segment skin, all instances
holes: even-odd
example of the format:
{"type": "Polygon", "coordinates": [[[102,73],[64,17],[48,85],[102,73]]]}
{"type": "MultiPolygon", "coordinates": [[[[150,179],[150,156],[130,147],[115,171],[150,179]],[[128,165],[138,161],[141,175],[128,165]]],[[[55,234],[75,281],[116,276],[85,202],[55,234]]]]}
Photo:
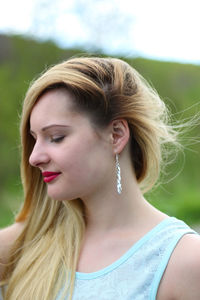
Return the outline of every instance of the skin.
{"type": "Polygon", "coordinates": [[[105,135],[98,136],[91,126],[89,119],[84,116],[74,112],[71,107],[71,103],[65,93],[60,91],[55,91],[44,95],[38,102],[33,109],[30,119],[30,131],[35,140],[35,145],[29,160],[30,164],[35,167],[37,167],[42,171],[61,172],[58,178],[47,184],[48,194],[56,200],[70,200],[78,197],[90,199],[95,197],[100,192],[101,188],[108,180],[111,185],[112,172],[114,164],[114,158],[110,149],[109,152],[109,143],[105,135]],[[105,160],[101,159],[105,156],[105,160]]]}
{"type": "Polygon", "coordinates": [[[104,130],[96,130],[86,115],[75,112],[72,107],[73,97],[64,90],[60,89],[51,91],[42,96],[34,107],[30,117],[30,132],[35,140],[35,144],[29,159],[30,164],[34,167],[38,168],[42,171],[62,172],[60,176],[53,181],[47,184],[47,193],[56,200],[70,200],[80,197],[85,204],[88,214],[87,227],[93,226],[106,230],[118,223],[123,221],[125,216],[131,219],[137,218],[137,214],[133,212],[136,206],[146,212],[156,212],[160,217],[158,221],[166,216],[147,204],[139,189],[131,163],[129,148],[129,129],[126,120],[115,120],[104,130]],[[115,155],[116,153],[120,154],[120,163],[126,170],[123,175],[123,203],[116,190],[115,155]],[[120,215],[118,212],[120,208],[120,215]]]}
{"type": "MultiPolygon", "coordinates": [[[[32,166],[40,169],[41,171],[62,172],[57,178],[47,184],[47,193],[56,201],[66,200],[71,201],[77,197],[81,198],[84,204],[86,213],[86,231],[77,268],[78,272],[94,272],[106,267],[122,256],[129,248],[149,231],[168,216],[151,206],[144,198],[137,183],[131,161],[129,147],[129,128],[125,119],[113,120],[106,129],[96,131],[86,115],[76,112],[72,109],[73,97],[63,89],[51,91],[44,94],[35,105],[30,116],[30,134],[35,138],[35,144],[29,160],[32,166]],[[118,152],[122,175],[122,194],[118,195],[116,189],[115,156],[118,152]]],[[[158,300],[200,299],[200,240],[199,236],[186,235],[181,240],[173,253],[160,285],[157,297],[158,300]]]]}

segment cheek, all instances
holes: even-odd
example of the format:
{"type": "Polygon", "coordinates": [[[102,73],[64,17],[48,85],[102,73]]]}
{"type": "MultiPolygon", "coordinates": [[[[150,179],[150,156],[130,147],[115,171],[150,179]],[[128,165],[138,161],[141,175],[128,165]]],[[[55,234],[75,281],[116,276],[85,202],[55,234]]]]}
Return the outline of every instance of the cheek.
{"type": "Polygon", "coordinates": [[[66,175],[71,182],[74,181],[78,182],[80,180],[83,182],[89,179],[95,180],[103,170],[108,171],[109,169],[109,161],[112,162],[112,158],[107,147],[103,145],[97,141],[92,140],[92,141],[84,139],[86,140],[83,142],[77,142],[71,143],[63,149],[63,160],[60,156],[60,164],[66,175]]]}
{"type": "Polygon", "coordinates": [[[90,154],[93,147],[89,141],[82,142],[81,139],[75,138],[77,139],[69,139],[59,150],[56,154],[55,161],[57,161],[62,169],[70,170],[79,168],[80,170],[78,171],[81,171],[81,165],[83,165],[88,161],[88,157],[90,157],[90,154]]]}

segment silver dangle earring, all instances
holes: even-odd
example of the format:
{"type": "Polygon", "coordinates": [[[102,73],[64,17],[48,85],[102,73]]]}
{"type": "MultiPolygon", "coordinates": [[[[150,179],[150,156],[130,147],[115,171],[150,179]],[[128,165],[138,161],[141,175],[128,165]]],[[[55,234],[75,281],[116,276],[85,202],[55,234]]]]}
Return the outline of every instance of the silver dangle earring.
{"type": "Polygon", "coordinates": [[[116,154],[116,168],[117,184],[117,190],[118,194],[121,194],[122,192],[121,177],[121,171],[120,167],[118,154],[116,154]]]}

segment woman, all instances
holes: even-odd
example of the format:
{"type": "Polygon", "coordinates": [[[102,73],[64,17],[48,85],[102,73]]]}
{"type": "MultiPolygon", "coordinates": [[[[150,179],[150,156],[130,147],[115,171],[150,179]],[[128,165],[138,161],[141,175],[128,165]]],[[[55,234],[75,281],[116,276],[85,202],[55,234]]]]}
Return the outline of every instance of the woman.
{"type": "Polygon", "coordinates": [[[21,122],[22,160],[22,181],[24,186],[25,200],[14,225],[1,231],[0,236],[0,255],[5,267],[1,266],[1,284],[5,286],[5,300],[66,299],[109,299],[163,299],[200,299],[200,238],[184,223],[157,210],[148,203],[142,195],[156,183],[161,166],[169,151],[168,144],[177,144],[177,133],[168,123],[168,117],[166,107],[157,94],[133,68],[121,60],[112,58],[74,58],[50,68],[33,83],[27,93],[24,103],[21,122]]]}

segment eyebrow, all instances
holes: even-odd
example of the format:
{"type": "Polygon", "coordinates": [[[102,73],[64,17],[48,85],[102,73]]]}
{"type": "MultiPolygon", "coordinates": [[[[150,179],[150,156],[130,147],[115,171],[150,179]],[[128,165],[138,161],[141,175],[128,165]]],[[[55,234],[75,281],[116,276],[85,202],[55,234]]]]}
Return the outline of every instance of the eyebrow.
{"type": "MultiPolygon", "coordinates": [[[[44,132],[49,129],[55,127],[59,127],[63,128],[70,127],[69,125],[64,125],[53,124],[46,126],[42,128],[42,132],[44,132]]],[[[30,133],[33,134],[34,134],[34,130],[33,132],[30,128],[30,133]]]]}

